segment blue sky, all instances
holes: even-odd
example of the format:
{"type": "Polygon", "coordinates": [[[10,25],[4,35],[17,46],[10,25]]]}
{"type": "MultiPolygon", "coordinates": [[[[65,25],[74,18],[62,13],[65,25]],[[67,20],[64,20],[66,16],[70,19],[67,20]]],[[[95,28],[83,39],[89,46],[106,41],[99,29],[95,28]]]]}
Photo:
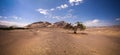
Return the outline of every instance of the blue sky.
{"type": "Polygon", "coordinates": [[[98,26],[111,25],[120,24],[120,0],[0,0],[0,24],[11,24],[24,25],[35,22],[40,21],[46,21],[51,22],[53,23],[57,21],[61,21],[64,20],[64,21],[73,23],[79,21],[83,22],[85,25],[90,26],[98,26]]]}

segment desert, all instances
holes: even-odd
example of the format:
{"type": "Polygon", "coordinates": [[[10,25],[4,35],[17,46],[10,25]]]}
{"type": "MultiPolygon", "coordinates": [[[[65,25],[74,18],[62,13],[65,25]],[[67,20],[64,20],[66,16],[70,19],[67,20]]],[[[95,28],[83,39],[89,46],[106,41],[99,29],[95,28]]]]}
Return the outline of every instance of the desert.
{"type": "Polygon", "coordinates": [[[97,27],[93,28],[87,28],[87,29],[83,31],[79,31],[79,29],[77,34],[74,34],[72,30],[68,30],[60,28],[38,28],[21,30],[14,29],[16,30],[0,30],[0,55],[120,55],[120,31],[119,27],[115,28],[111,27],[97,27]]]}
{"type": "Polygon", "coordinates": [[[0,0],[0,55],[120,55],[120,0],[0,0]]]}

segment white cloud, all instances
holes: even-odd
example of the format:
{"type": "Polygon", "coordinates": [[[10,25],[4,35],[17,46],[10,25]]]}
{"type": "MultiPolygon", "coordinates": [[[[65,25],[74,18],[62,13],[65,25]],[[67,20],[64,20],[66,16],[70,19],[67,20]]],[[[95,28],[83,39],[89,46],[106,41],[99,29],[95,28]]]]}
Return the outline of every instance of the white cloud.
{"type": "Polygon", "coordinates": [[[22,17],[14,16],[0,16],[0,18],[1,18],[5,19],[10,18],[18,20],[18,19],[22,19],[22,17]]]}
{"type": "Polygon", "coordinates": [[[4,17],[6,19],[9,17],[4,17]]]}
{"type": "Polygon", "coordinates": [[[9,17],[0,16],[0,18],[4,18],[7,19],[9,17]]]}
{"type": "Polygon", "coordinates": [[[14,16],[7,16],[9,17],[4,16],[0,16],[0,18],[5,18],[3,19],[12,18],[17,20],[18,19],[22,19],[22,17],[14,16]]]}
{"type": "Polygon", "coordinates": [[[97,19],[95,19],[91,22],[94,23],[98,23],[100,21],[97,19]]]}
{"type": "Polygon", "coordinates": [[[100,26],[100,20],[96,19],[92,20],[90,20],[83,23],[87,26],[100,26]]]}
{"type": "Polygon", "coordinates": [[[77,5],[78,5],[84,0],[69,0],[69,2],[72,6],[77,5]]]}
{"type": "Polygon", "coordinates": [[[18,17],[17,16],[13,16],[10,18],[18,19],[18,17]]]}
{"type": "Polygon", "coordinates": [[[1,16],[0,16],[1,19],[3,17],[1,16]]]}
{"type": "MultiPolygon", "coordinates": [[[[63,4],[54,8],[48,9],[42,9],[40,8],[36,10],[41,14],[46,15],[50,14],[48,13],[57,9],[62,10],[60,9],[64,9],[69,7],[71,7],[67,5],[69,4],[63,4]]],[[[78,5],[84,0],[69,0],[67,1],[71,4],[69,5],[75,6],[73,5],[78,5]]]]}
{"type": "Polygon", "coordinates": [[[52,8],[51,7],[50,11],[54,11],[56,9],[52,8]]]}
{"type": "Polygon", "coordinates": [[[59,20],[69,19],[73,18],[77,18],[77,16],[71,14],[67,14],[63,16],[58,15],[54,15],[50,14],[52,15],[45,16],[45,18],[51,18],[59,20]]]}
{"type": "Polygon", "coordinates": [[[17,20],[20,19],[22,19],[22,17],[14,16],[9,17],[17,20]]]}
{"type": "Polygon", "coordinates": [[[68,15],[63,16],[64,19],[69,18],[77,18],[77,16],[70,14],[66,14],[68,15]]]}
{"type": "Polygon", "coordinates": [[[120,21],[120,18],[117,18],[114,20],[119,21],[120,21]]]}
{"type": "Polygon", "coordinates": [[[39,8],[41,9],[37,9],[38,12],[44,15],[50,14],[48,12],[48,10],[44,9],[39,8]]]}
{"type": "MultiPolygon", "coordinates": [[[[72,9],[68,10],[67,13],[68,11],[67,15],[62,16],[58,15],[59,16],[51,14],[51,12],[55,11],[56,10],[60,10],[70,7],[69,4],[65,3],[67,4],[63,4],[54,8],[48,9],[42,9],[40,8],[36,10],[41,14],[45,15],[45,18],[50,18],[61,19],[72,18],[76,18],[77,16],[70,14],[68,13],[70,13],[74,10],[72,9]]],[[[84,0],[68,0],[68,1],[72,6],[77,5],[78,5],[84,0]]]]}
{"type": "Polygon", "coordinates": [[[59,9],[63,9],[68,7],[68,5],[67,4],[63,4],[55,8],[59,9]]]}
{"type": "Polygon", "coordinates": [[[0,25],[4,25],[9,27],[10,26],[15,26],[22,27],[27,25],[27,24],[14,22],[8,21],[6,21],[0,20],[0,25]]]}

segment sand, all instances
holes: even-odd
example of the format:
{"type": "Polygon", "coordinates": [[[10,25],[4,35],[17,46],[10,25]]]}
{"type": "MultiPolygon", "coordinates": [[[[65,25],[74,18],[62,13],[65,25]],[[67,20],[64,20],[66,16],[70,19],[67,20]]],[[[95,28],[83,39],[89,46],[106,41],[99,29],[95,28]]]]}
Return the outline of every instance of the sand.
{"type": "Polygon", "coordinates": [[[77,34],[73,34],[73,31],[71,30],[67,30],[56,28],[38,28],[36,29],[17,30],[0,30],[0,55],[120,55],[120,31],[119,29],[107,28],[88,28],[88,29],[84,31],[80,31],[78,30],[77,34]]]}

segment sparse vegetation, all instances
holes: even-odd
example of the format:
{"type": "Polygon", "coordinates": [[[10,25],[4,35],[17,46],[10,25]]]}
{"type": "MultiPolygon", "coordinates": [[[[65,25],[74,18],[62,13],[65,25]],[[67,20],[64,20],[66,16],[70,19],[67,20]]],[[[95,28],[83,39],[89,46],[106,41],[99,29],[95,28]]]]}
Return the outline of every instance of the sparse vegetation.
{"type": "Polygon", "coordinates": [[[0,29],[1,30],[11,30],[22,29],[27,29],[29,28],[19,27],[9,26],[11,27],[1,28],[0,29]]]}
{"type": "MultiPolygon", "coordinates": [[[[120,55],[119,49],[120,43],[120,31],[119,29],[107,27],[99,28],[95,27],[97,28],[88,28],[88,29],[84,31],[89,34],[85,35],[87,34],[75,34],[75,35],[68,33],[65,29],[57,28],[37,28],[21,30],[22,29],[9,30],[0,30],[0,55],[94,55],[95,52],[95,55],[120,55]]],[[[70,23],[67,25],[66,26],[71,28],[71,24],[70,23]]]]}
{"type": "Polygon", "coordinates": [[[86,26],[84,25],[80,22],[76,22],[75,25],[71,25],[71,23],[69,24],[68,22],[64,28],[66,29],[70,29],[74,30],[75,35],[76,34],[78,29],[78,27],[81,31],[86,29],[86,26]]]}

